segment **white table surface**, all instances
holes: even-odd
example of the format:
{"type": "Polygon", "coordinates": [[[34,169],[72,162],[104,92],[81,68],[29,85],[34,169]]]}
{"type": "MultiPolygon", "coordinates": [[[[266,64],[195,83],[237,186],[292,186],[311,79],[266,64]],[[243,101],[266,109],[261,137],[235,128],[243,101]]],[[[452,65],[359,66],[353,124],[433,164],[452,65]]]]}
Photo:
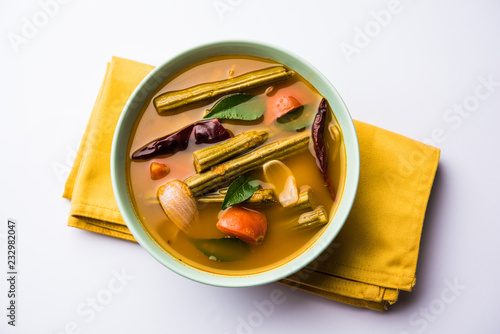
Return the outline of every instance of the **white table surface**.
{"type": "Polygon", "coordinates": [[[500,203],[499,149],[500,139],[500,1],[405,0],[397,1],[251,1],[247,0],[151,1],[109,1],[3,0],[0,5],[0,111],[0,234],[1,249],[0,262],[0,333],[324,333],[500,333],[499,305],[500,203]],[[342,95],[353,117],[422,141],[433,140],[442,151],[440,164],[424,223],[415,291],[401,293],[399,301],[384,313],[349,306],[276,284],[236,289],[212,287],[189,281],[164,268],[138,245],[65,226],[71,203],[61,197],[65,179],[87,122],[107,64],[113,55],[156,65],[187,48],[215,40],[243,38],[276,44],[301,55],[325,74],[342,95]],[[18,273],[16,327],[7,325],[6,235],[8,217],[18,220],[18,273]],[[264,315],[256,305],[268,300],[274,289],[282,290],[285,300],[264,315]]]}

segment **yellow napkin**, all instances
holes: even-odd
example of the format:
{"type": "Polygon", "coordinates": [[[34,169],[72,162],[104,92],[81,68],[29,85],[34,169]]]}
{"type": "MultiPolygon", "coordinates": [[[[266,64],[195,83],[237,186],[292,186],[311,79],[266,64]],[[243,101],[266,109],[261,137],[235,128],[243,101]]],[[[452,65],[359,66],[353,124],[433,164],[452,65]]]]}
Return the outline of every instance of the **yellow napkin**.
{"type": "Polygon", "coordinates": [[[362,122],[355,121],[360,150],[360,176],[358,189],[351,213],[342,229],[328,249],[305,269],[285,279],[283,283],[349,304],[380,310],[385,310],[389,304],[396,302],[400,290],[411,291],[415,284],[415,274],[422,226],[427,204],[438,163],[440,151],[436,148],[362,122]]]}
{"type": "MultiPolygon", "coordinates": [[[[350,216],[338,236],[325,252],[304,269],[279,282],[348,304],[380,310],[397,301],[399,290],[411,291],[415,283],[415,275],[421,231],[428,199],[437,167],[440,153],[438,149],[377,127],[355,121],[359,141],[361,160],[361,169],[358,191],[350,216]]],[[[128,240],[135,241],[121,217],[112,190],[110,175],[110,155],[112,139],[118,118],[127,100],[140,81],[152,70],[152,66],[125,59],[114,57],[107,68],[106,75],[93,110],[73,166],[67,181],[63,197],[72,200],[68,225],[74,227],[128,240]]]]}
{"type": "Polygon", "coordinates": [[[108,64],[105,77],[101,87],[76,157],[66,183],[63,197],[71,200],[70,216],[68,222],[69,226],[75,227],[128,240],[135,241],[135,239],[127,228],[120,214],[112,189],[110,171],[110,153],[115,127],[122,110],[133,91],[142,80],[154,67],[144,64],[124,59],[113,57],[112,61],[108,64]]]}

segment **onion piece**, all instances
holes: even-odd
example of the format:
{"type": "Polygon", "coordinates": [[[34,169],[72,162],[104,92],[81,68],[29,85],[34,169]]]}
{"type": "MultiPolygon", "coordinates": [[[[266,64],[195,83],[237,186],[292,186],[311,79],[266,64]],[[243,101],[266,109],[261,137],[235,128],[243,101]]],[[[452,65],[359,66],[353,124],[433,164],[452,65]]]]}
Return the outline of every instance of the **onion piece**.
{"type": "Polygon", "coordinates": [[[294,204],[298,201],[299,195],[297,186],[295,178],[292,173],[290,169],[282,162],[278,160],[272,160],[263,165],[263,169],[265,178],[267,183],[272,184],[275,189],[275,191],[278,195],[279,202],[281,203],[283,207],[287,207],[294,204]]]}
{"type": "Polygon", "coordinates": [[[174,180],[168,182],[160,187],[157,193],[159,201],[164,211],[170,220],[181,230],[186,231],[198,218],[198,209],[194,198],[189,188],[182,182],[178,180],[174,180]]]}

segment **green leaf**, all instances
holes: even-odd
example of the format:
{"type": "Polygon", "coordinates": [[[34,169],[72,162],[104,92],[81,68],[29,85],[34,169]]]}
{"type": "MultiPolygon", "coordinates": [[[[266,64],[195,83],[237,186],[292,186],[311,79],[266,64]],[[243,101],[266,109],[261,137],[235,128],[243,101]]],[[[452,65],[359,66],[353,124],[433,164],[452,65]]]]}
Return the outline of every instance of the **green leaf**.
{"type": "Polygon", "coordinates": [[[221,238],[217,239],[215,238],[213,239],[192,239],[191,241],[195,247],[208,257],[213,260],[224,262],[230,262],[240,260],[242,259],[249,253],[250,249],[249,245],[243,241],[237,238],[221,238]]]}
{"type": "Polygon", "coordinates": [[[222,211],[232,205],[240,203],[250,198],[255,192],[259,187],[258,180],[250,180],[248,176],[242,175],[232,182],[228,188],[222,206],[222,211]]]}
{"type": "Polygon", "coordinates": [[[291,122],[300,118],[303,113],[304,109],[304,106],[300,106],[296,108],[295,109],[288,112],[282,116],[276,119],[278,120],[275,120],[279,123],[286,123],[291,122]]]}
{"type": "Polygon", "coordinates": [[[255,120],[261,117],[265,111],[266,105],[265,100],[255,95],[247,94],[241,94],[233,94],[222,98],[213,106],[203,118],[204,119],[210,119],[214,118],[223,119],[246,120],[255,120]]]}
{"type": "Polygon", "coordinates": [[[286,130],[296,130],[304,128],[312,124],[314,120],[317,111],[312,106],[308,105],[304,105],[297,108],[276,119],[275,123],[278,128],[286,130]]]}

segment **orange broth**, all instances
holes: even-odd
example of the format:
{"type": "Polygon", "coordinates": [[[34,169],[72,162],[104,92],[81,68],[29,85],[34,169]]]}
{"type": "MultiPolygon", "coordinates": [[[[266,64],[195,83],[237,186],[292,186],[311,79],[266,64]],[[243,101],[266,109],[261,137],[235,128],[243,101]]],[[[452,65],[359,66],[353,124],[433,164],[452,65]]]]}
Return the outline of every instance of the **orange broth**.
{"type": "MultiPolygon", "coordinates": [[[[223,275],[249,275],[275,268],[293,259],[310,247],[326,227],[303,231],[291,231],[284,226],[301,214],[285,208],[278,203],[262,208],[250,207],[265,215],[268,223],[267,233],[261,245],[250,245],[250,254],[242,260],[231,262],[222,262],[211,260],[193,245],[186,234],[178,229],[167,217],[157,199],[157,189],[170,180],[183,180],[196,173],[193,164],[193,151],[215,144],[195,144],[192,136],[187,149],[168,157],[159,157],[144,161],[131,160],[132,153],[151,141],[176,131],[202,118],[206,109],[211,108],[221,97],[183,107],[173,115],[159,116],[153,104],[153,98],[167,91],[180,90],[202,83],[217,81],[280,64],[263,58],[235,55],[213,57],[193,64],[168,78],[161,88],[155,92],[144,106],[134,126],[130,141],[127,162],[127,173],[130,194],[137,216],[152,239],[178,260],[202,270],[223,275]],[[159,180],[151,180],[149,167],[152,162],[158,162],[167,165],[171,171],[167,176],[159,180]]],[[[313,190],[313,198],[316,205],[322,205],[332,217],[339,203],[345,180],[345,148],[342,140],[336,157],[329,157],[328,171],[337,195],[334,200],[329,193],[316,162],[311,138],[310,150],[305,150],[283,161],[292,171],[296,179],[298,187],[310,186],[313,190]]],[[[266,86],[247,92],[267,98],[267,110],[277,97],[284,95],[293,95],[305,106],[304,113],[309,113],[313,120],[322,97],[304,78],[296,74],[285,82],[273,84],[273,90],[266,95],[266,86]]],[[[278,127],[266,110],[263,116],[256,121],[219,120],[223,126],[235,135],[252,130],[265,130],[269,132],[269,138],[263,145],[297,134],[296,130],[284,130],[278,127]]],[[[215,227],[221,210],[221,204],[198,204],[200,220],[192,229],[196,238],[220,238],[226,236],[215,227]]],[[[327,148],[335,145],[328,131],[329,124],[338,125],[333,113],[329,111],[325,128],[325,137],[327,148]]],[[[262,168],[249,173],[265,186],[262,168]]],[[[303,131],[311,131],[310,124],[303,131]]]]}

